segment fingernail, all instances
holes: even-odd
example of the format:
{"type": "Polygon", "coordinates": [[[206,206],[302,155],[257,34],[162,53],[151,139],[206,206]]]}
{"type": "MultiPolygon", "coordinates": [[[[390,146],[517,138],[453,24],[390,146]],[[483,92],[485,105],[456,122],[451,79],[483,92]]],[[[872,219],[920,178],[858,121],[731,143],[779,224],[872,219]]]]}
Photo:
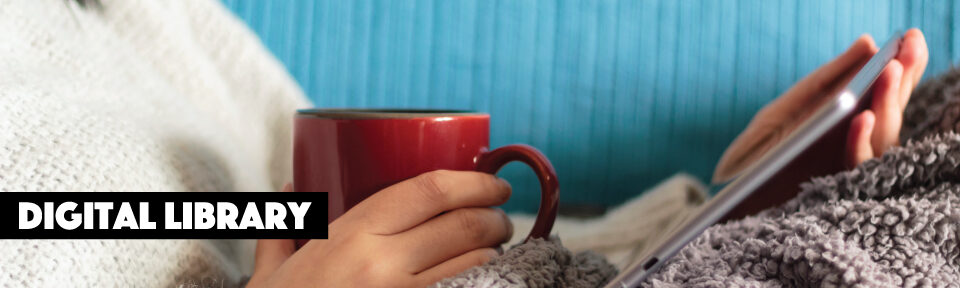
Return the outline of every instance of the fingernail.
{"type": "Polygon", "coordinates": [[[500,183],[500,185],[504,185],[503,186],[508,188],[511,187],[510,183],[504,179],[499,177],[497,178],[500,183]]]}

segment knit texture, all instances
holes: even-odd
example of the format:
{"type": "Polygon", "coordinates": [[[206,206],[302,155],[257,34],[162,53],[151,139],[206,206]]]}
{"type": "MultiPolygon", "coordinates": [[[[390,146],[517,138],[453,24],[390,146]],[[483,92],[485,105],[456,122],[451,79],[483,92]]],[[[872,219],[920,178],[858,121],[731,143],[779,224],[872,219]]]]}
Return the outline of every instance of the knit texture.
{"type": "Polygon", "coordinates": [[[852,170],[825,177],[819,177],[801,185],[801,193],[788,203],[742,220],[714,226],[668,261],[660,271],[644,283],[648,286],[670,287],[960,287],[960,170],[960,135],[956,134],[960,107],[960,71],[953,70],[924,83],[914,92],[912,102],[906,112],[903,135],[922,138],[908,139],[903,147],[895,147],[881,157],[866,161],[852,170]]]}
{"type": "MultiPolygon", "coordinates": [[[[915,102],[905,113],[904,135],[919,137],[926,136],[918,141],[908,140],[903,147],[895,147],[879,158],[868,160],[852,170],[814,179],[801,185],[801,194],[784,205],[766,210],[755,216],[711,227],[642,284],[648,287],[960,287],[960,152],[960,135],[955,133],[960,115],[960,71],[953,70],[924,83],[914,93],[915,102]]],[[[605,284],[615,268],[589,254],[573,255],[557,242],[536,241],[517,246],[498,258],[437,284],[444,287],[596,287],[605,284]],[[543,261],[544,255],[552,255],[553,261],[543,261]],[[576,281],[570,279],[570,274],[578,277],[576,281]]]]}
{"type": "MultiPolygon", "coordinates": [[[[291,178],[291,113],[308,104],[298,87],[254,35],[216,0],[102,0],[102,5],[81,6],[74,0],[0,0],[0,105],[0,191],[274,191],[291,178]]],[[[0,287],[171,287],[205,283],[207,287],[231,287],[253,268],[249,240],[9,240],[0,242],[0,287]]]]}
{"type": "Polygon", "coordinates": [[[612,279],[616,274],[616,268],[607,262],[603,256],[589,251],[574,254],[565,248],[558,239],[553,238],[549,240],[535,239],[513,247],[500,257],[495,258],[482,267],[473,268],[455,277],[437,283],[433,287],[596,287],[602,285],[612,279]]]}
{"type": "Polygon", "coordinates": [[[803,185],[799,196],[782,207],[768,210],[757,216],[712,227],[665,264],[661,270],[645,283],[668,287],[758,287],[762,286],[839,287],[957,287],[959,280],[957,234],[960,223],[960,188],[956,169],[960,159],[960,135],[950,133],[908,144],[903,148],[897,148],[880,158],[868,161],[853,170],[828,177],[818,178],[803,185]]]}
{"type": "MultiPolygon", "coordinates": [[[[584,219],[571,217],[559,216],[554,224],[553,233],[561,239],[564,247],[574,253],[592,251],[602,255],[619,269],[623,269],[630,264],[637,261],[662,240],[669,235],[669,231],[698,212],[699,207],[707,200],[706,188],[691,175],[678,174],[650,189],[642,192],[635,198],[608,211],[600,217],[584,219]]],[[[510,219],[514,227],[514,231],[530,231],[535,223],[535,215],[511,214],[510,219]]],[[[515,233],[507,245],[511,246],[526,240],[526,233],[515,233]]]]}
{"type": "MultiPolygon", "coordinates": [[[[565,239],[563,245],[558,237],[547,240],[536,239],[523,244],[526,235],[517,232],[510,242],[515,244],[505,254],[480,267],[472,268],[455,277],[437,283],[434,287],[597,287],[611,280],[616,275],[617,270],[633,262],[668,233],[664,233],[693,214],[706,198],[705,188],[690,175],[678,174],[632,200],[596,219],[580,219],[559,217],[553,231],[565,239]]],[[[528,231],[533,225],[535,217],[524,215],[510,215],[516,231],[528,231]]]]}
{"type": "Polygon", "coordinates": [[[903,129],[901,133],[901,139],[905,140],[916,139],[921,139],[926,136],[953,131],[960,131],[960,70],[955,67],[942,74],[927,80],[915,90],[911,96],[910,102],[905,109],[903,120],[903,129]]]}

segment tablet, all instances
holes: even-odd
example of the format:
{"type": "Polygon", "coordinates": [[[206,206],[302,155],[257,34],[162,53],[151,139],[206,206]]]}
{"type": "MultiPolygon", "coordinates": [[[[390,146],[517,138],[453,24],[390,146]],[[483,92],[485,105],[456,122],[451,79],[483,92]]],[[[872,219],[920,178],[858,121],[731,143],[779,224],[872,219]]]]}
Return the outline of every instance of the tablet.
{"type": "Polygon", "coordinates": [[[688,243],[694,240],[707,228],[720,220],[749,196],[770,180],[809,147],[833,129],[842,125],[849,125],[849,120],[855,115],[870,106],[869,88],[878,77],[885,67],[898,53],[903,36],[903,32],[896,32],[886,43],[839,92],[789,135],[727,184],[695,215],[690,218],[646,256],[622,272],[605,287],[639,287],[643,280],[661,267],[665,262],[676,254],[688,243]]]}

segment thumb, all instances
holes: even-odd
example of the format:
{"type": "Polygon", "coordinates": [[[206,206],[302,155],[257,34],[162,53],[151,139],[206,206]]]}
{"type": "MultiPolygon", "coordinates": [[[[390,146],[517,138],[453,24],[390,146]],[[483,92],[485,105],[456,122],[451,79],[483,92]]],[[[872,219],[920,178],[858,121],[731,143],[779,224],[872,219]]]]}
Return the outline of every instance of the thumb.
{"type": "MultiPolygon", "coordinates": [[[[295,241],[290,239],[262,239],[257,241],[255,256],[254,274],[248,282],[247,287],[260,287],[264,281],[286,261],[296,250],[295,241]]],[[[284,192],[293,192],[292,184],[286,183],[281,191],[284,192]]]]}
{"type": "Polygon", "coordinates": [[[271,272],[275,270],[292,255],[296,251],[294,239],[262,239],[257,242],[255,257],[255,270],[259,272],[261,270],[266,270],[266,272],[271,272]]]}
{"type": "Polygon", "coordinates": [[[248,283],[248,287],[252,287],[259,286],[291,256],[296,250],[294,240],[288,239],[262,239],[257,241],[255,256],[255,262],[253,275],[248,283]]]}
{"type": "MultiPolygon", "coordinates": [[[[255,274],[259,274],[265,272],[269,274],[275,270],[288,258],[296,251],[295,241],[287,239],[262,239],[257,241],[255,256],[255,274]]],[[[292,184],[286,183],[281,191],[284,192],[292,192],[292,184]]]]}

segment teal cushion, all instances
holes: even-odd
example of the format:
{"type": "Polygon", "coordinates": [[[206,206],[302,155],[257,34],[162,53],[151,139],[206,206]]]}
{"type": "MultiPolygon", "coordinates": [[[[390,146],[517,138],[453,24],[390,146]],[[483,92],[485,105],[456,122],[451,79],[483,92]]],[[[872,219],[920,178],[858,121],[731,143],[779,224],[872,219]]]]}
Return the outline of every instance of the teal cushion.
{"type": "MultiPolygon", "coordinates": [[[[539,148],[552,160],[561,181],[561,202],[615,205],[676,172],[685,171],[707,181],[721,153],[758,109],[803,76],[844,50],[861,33],[871,33],[881,42],[894,31],[917,26],[925,31],[931,55],[927,75],[945,70],[960,54],[960,5],[952,1],[760,1],[608,1],[458,1],[280,0],[276,1],[224,0],[228,7],[246,21],[285,65],[318,107],[424,107],[480,110],[492,114],[492,146],[524,142],[539,148]]],[[[514,184],[514,198],[504,207],[509,210],[536,211],[539,190],[533,172],[519,164],[511,164],[499,174],[514,184]]]]}

